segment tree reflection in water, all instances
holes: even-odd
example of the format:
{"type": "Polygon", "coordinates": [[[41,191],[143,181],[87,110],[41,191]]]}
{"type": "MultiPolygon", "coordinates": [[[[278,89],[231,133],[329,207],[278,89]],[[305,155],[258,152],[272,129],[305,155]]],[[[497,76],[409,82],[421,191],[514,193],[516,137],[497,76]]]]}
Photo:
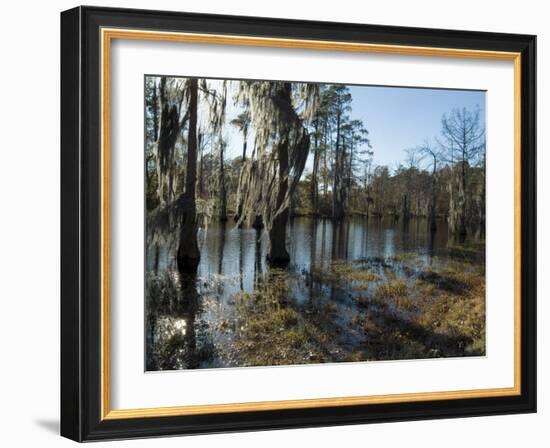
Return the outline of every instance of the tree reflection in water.
{"type": "Polygon", "coordinates": [[[446,227],[442,222],[434,234],[426,230],[426,223],[413,220],[407,223],[378,220],[347,219],[340,222],[295,217],[289,225],[289,251],[292,261],[286,269],[270,269],[266,261],[266,237],[260,229],[235,227],[225,223],[212,223],[207,230],[201,229],[199,236],[201,259],[196,275],[181,275],[175,268],[172,249],[154,243],[148,249],[146,287],[146,366],[148,371],[163,370],[245,366],[479,355],[485,353],[483,242],[472,241],[462,247],[448,240],[446,227]]]}
{"type": "Polygon", "coordinates": [[[196,275],[190,274],[177,274],[166,272],[162,276],[155,278],[148,278],[147,283],[148,294],[147,307],[147,370],[186,369],[193,369],[199,367],[202,361],[208,360],[211,353],[207,336],[204,332],[204,326],[196,320],[201,311],[199,294],[196,287],[196,275]]]}

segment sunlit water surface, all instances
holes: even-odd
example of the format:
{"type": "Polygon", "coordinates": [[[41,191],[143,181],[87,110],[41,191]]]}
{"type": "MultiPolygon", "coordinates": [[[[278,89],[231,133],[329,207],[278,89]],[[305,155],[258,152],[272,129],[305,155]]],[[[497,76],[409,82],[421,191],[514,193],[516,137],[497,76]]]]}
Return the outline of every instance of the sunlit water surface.
{"type": "MultiPolygon", "coordinates": [[[[265,233],[252,228],[237,229],[231,221],[226,223],[211,222],[208,227],[199,229],[199,242],[201,258],[196,277],[177,299],[163,302],[156,296],[154,306],[148,301],[146,316],[147,370],[195,368],[230,367],[239,366],[238,356],[232,350],[235,334],[239,330],[233,326],[238,319],[234,296],[243,292],[252,293],[269,266],[266,260],[267,240],[265,233]]],[[[291,297],[296,308],[306,310],[310,307],[322,307],[328,303],[335,311],[327,324],[336,327],[334,333],[343,355],[365,341],[365,332],[351,324],[353,317],[360,312],[356,299],[357,290],[351,281],[331,284],[311,275],[312,270],[325,268],[335,262],[346,261],[359,265],[363,262],[369,262],[374,266],[390,262],[397,257],[411,254],[425,266],[435,263],[444,263],[447,257],[448,234],[445,222],[439,222],[435,234],[428,233],[426,219],[413,219],[406,227],[400,221],[368,219],[347,219],[338,225],[327,219],[293,218],[289,224],[288,245],[291,261],[288,267],[288,277],[292,280],[291,297]]],[[[147,248],[146,266],[149,274],[171,273],[177,278],[174,251],[163,245],[152,245],[147,248]]]]}

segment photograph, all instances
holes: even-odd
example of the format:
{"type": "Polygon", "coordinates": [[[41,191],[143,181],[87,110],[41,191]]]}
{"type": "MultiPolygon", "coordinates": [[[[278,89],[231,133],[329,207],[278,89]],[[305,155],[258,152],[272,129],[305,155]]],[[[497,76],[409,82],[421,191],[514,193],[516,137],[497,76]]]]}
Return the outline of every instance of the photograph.
{"type": "Polygon", "coordinates": [[[206,78],[153,74],[144,76],[144,103],[145,339],[145,371],[152,371],[410,360],[486,356],[486,288],[485,265],[486,193],[486,91],[454,89],[320,83],[302,81],[206,78]]]}
{"type": "MultiPolygon", "coordinates": [[[[58,87],[36,89],[36,59],[47,52],[24,48],[22,88],[5,90],[31,99],[6,101],[6,111],[19,119],[6,155],[21,154],[25,160],[5,166],[31,168],[29,180],[60,173],[59,206],[53,231],[58,237],[59,272],[44,271],[59,283],[60,309],[44,301],[40,290],[35,295],[42,307],[35,320],[60,331],[46,343],[58,349],[54,368],[37,359],[45,374],[62,377],[49,391],[58,398],[60,435],[79,442],[167,437],[164,443],[179,442],[174,436],[266,431],[274,445],[301,445],[300,434],[327,434],[339,425],[329,446],[353,436],[387,444],[386,422],[413,429],[394,432],[401,443],[426,439],[426,424],[436,443],[449,439],[455,418],[483,417],[455,440],[459,445],[478,444],[541,439],[536,417],[510,416],[512,431],[501,431],[503,414],[539,414],[540,316],[542,235],[538,235],[544,167],[537,163],[538,52],[544,15],[503,8],[496,17],[490,7],[458,8],[450,16],[434,9],[385,6],[387,16],[354,5],[337,11],[293,3],[288,9],[266,4],[237,11],[234,5],[196,11],[155,10],[78,5],[62,11],[53,34],[60,63],[59,80],[40,78],[41,85],[58,87]],[[41,137],[48,131],[60,146],[60,158],[45,156],[46,142],[28,147],[15,141],[29,133],[29,104],[48,111],[32,122],[41,137]],[[44,157],[58,165],[50,170],[41,161],[44,157]],[[37,102],[36,94],[59,97],[37,102]],[[289,441],[272,439],[288,432],[289,441]],[[59,104],[59,117],[49,109],[59,104]]],[[[34,228],[13,241],[26,276],[16,283],[18,293],[26,293],[29,282],[28,254],[20,245],[37,234],[44,243],[57,241],[36,230],[36,206],[55,211],[43,180],[36,191],[10,196],[30,213],[12,223],[34,228]]],[[[14,316],[28,316],[29,302],[6,295],[8,302],[24,305],[14,316]]],[[[10,186],[31,186],[12,168],[10,186]]],[[[19,335],[20,319],[8,319],[9,334],[19,335]]],[[[26,365],[22,357],[6,356],[12,365],[26,365]]],[[[30,332],[26,347],[39,347],[30,338],[48,331],[30,332]]],[[[39,245],[31,245],[33,255],[45,256],[39,245]]],[[[30,387],[47,383],[27,378],[30,387]]],[[[27,404],[39,412],[44,402],[27,404]]],[[[30,398],[44,395],[35,389],[30,398]]]]}

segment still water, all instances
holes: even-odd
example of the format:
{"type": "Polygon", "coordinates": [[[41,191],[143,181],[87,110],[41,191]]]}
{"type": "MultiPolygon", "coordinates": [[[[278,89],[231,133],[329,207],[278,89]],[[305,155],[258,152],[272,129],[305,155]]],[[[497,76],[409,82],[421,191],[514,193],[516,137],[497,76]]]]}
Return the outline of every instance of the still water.
{"type": "MultiPolygon", "coordinates": [[[[267,240],[265,232],[250,228],[236,228],[232,222],[224,223],[215,222],[199,231],[199,243],[201,258],[196,277],[181,280],[183,286],[179,291],[171,282],[179,285],[173,251],[162,245],[147,246],[146,356],[147,370],[163,370],[193,368],[234,367],[248,364],[235,348],[236,339],[242,329],[242,318],[236,298],[245,293],[253,293],[270,269],[266,260],[267,240]]],[[[407,226],[397,220],[349,219],[337,224],[327,219],[295,218],[289,223],[287,246],[292,260],[285,272],[290,292],[287,304],[307,317],[324,307],[331,307],[325,318],[315,320],[315,325],[330,329],[330,336],[335,344],[326,350],[329,361],[345,360],[347,354],[366,340],[365,331],[352,324],[362,310],[357,301],[359,293],[353,280],[332,281],[323,277],[322,271],[336,262],[344,262],[356,267],[368,262],[369,268],[384,276],[383,267],[402,256],[413,255],[420,268],[436,263],[444,263],[447,256],[448,237],[446,223],[441,221],[435,234],[428,233],[426,220],[420,219],[411,220],[407,226]]]]}

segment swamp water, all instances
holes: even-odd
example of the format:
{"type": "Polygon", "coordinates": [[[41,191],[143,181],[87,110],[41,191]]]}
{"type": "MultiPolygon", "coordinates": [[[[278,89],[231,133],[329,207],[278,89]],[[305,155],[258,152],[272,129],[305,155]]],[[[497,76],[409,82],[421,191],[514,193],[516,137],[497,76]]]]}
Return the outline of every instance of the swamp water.
{"type": "Polygon", "coordinates": [[[290,221],[287,236],[291,262],[285,270],[270,268],[266,260],[267,241],[265,233],[252,228],[237,229],[232,222],[210,224],[207,229],[199,229],[200,264],[196,276],[182,276],[177,273],[173,249],[153,244],[146,248],[146,370],[255,366],[479,355],[485,354],[485,287],[484,242],[473,240],[459,246],[448,241],[446,222],[441,221],[435,234],[428,233],[425,219],[413,219],[406,225],[396,220],[349,219],[337,224],[327,219],[295,218],[290,221]]]}

